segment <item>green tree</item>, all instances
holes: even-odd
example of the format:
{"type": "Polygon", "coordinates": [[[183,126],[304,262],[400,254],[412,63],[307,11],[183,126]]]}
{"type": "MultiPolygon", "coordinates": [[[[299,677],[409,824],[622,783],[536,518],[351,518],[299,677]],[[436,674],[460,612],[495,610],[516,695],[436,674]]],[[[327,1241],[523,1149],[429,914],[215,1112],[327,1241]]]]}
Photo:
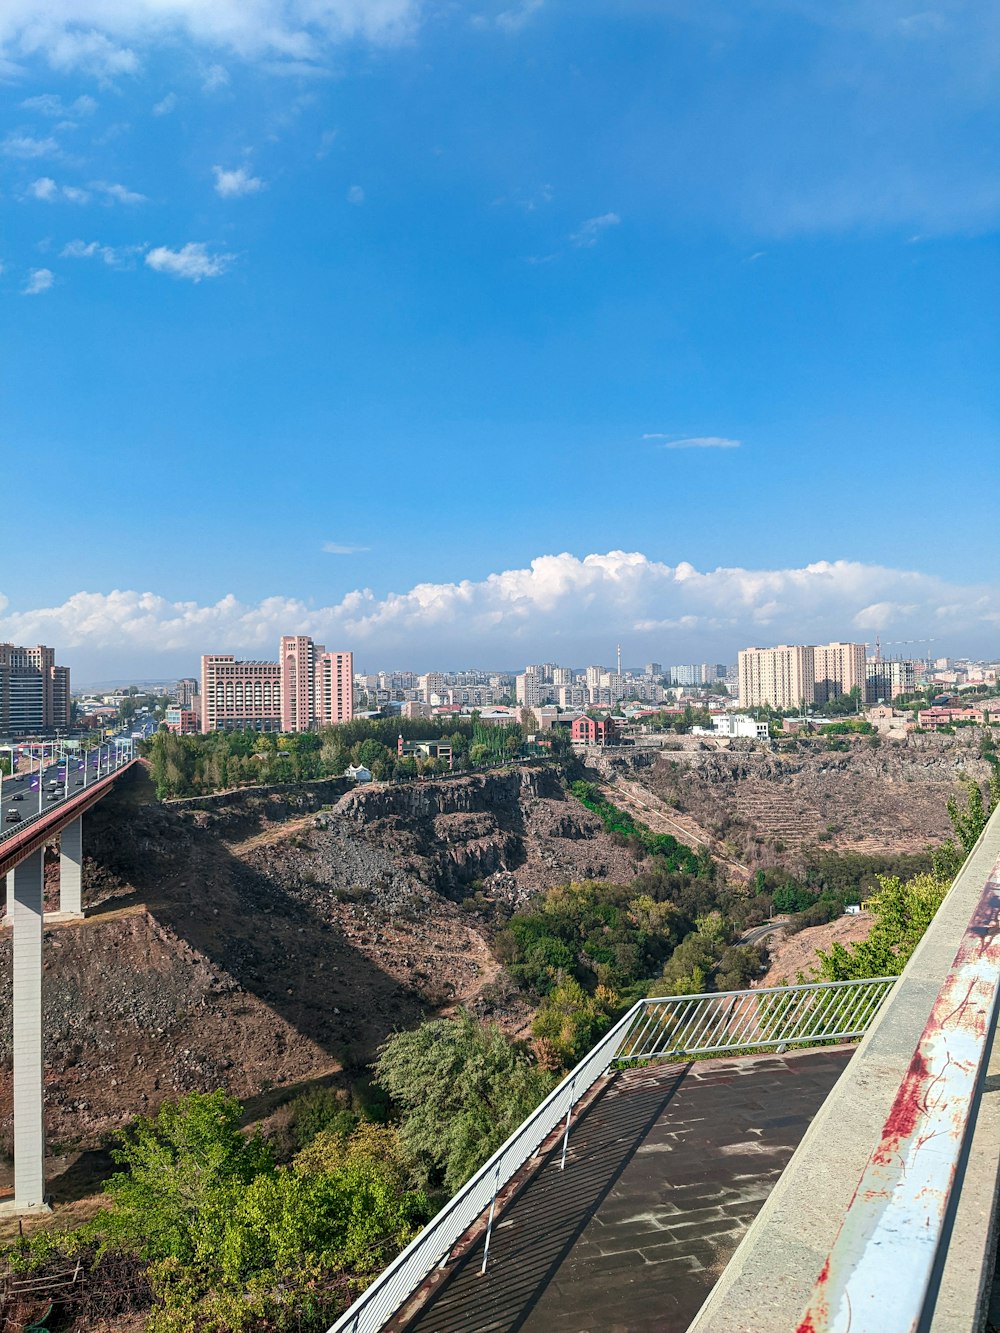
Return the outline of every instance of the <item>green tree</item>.
{"type": "Polygon", "coordinates": [[[880,889],[867,903],[876,918],[867,939],[847,947],[835,942],[829,953],[819,950],[819,977],[826,980],[842,980],[899,975],[933,918],[949,887],[949,881],[934,874],[921,874],[905,882],[896,876],[879,876],[880,889]]]}
{"type": "Polygon", "coordinates": [[[199,1248],[199,1235],[210,1217],[226,1210],[240,1190],[260,1174],[274,1169],[268,1148],[258,1136],[247,1138],[239,1129],[242,1106],[220,1090],[210,1094],[191,1094],[179,1103],[163,1103],[155,1118],[141,1118],[112,1155],[118,1164],[128,1169],[111,1177],[107,1189],[114,1205],[109,1224],[114,1235],[146,1258],[173,1258],[191,1264],[199,1248]]]}
{"type": "Polygon", "coordinates": [[[494,1025],[481,1024],[463,1010],[456,1018],[432,1020],[414,1030],[395,1035],[382,1045],[376,1064],[376,1080],[389,1094],[401,1112],[400,1140],[404,1153],[414,1162],[420,1178],[429,1183],[439,1181],[452,1193],[490,1156],[549,1091],[553,1077],[538,1067],[522,1044],[513,1043],[494,1025]]]}
{"type": "Polygon", "coordinates": [[[568,976],[543,999],[532,1025],[535,1052],[540,1064],[546,1068],[561,1072],[569,1069],[581,1059],[610,1027],[619,1002],[617,993],[599,985],[593,995],[588,995],[574,978],[568,976]]]}
{"type": "Polygon", "coordinates": [[[968,780],[966,784],[966,801],[963,808],[955,798],[948,799],[947,810],[955,835],[934,851],[932,858],[934,871],[940,878],[953,879],[974,847],[985,827],[992,812],[1000,801],[1000,774],[995,769],[989,781],[987,802],[984,802],[982,789],[976,781],[968,780]]]}

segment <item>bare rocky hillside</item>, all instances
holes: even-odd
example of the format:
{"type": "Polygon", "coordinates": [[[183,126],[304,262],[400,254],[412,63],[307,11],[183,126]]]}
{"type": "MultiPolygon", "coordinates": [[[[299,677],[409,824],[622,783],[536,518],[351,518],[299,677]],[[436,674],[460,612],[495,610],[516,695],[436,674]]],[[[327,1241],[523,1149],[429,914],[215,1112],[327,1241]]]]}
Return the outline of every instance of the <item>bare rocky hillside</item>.
{"type": "Polygon", "coordinates": [[[946,805],[949,797],[963,798],[963,778],[985,782],[991,774],[988,764],[980,758],[974,739],[961,734],[916,736],[872,746],[867,738],[857,738],[842,752],[806,742],[792,755],[759,748],[742,752],[712,750],[660,753],[651,764],[646,756],[618,759],[607,766],[611,776],[642,784],[669,810],[679,813],[692,833],[704,837],[717,850],[749,866],[783,864],[796,870],[804,848],[814,846],[871,853],[919,851],[951,834],[946,805]]]}
{"type": "MultiPolygon", "coordinates": [[[[529,769],[340,794],[344,784],[319,784],[157,804],[143,774],[122,782],[121,792],[101,803],[85,820],[85,895],[89,919],[47,930],[45,992],[49,1140],[84,1144],[179,1092],[225,1086],[242,1099],[260,1099],[270,1090],[362,1068],[393,1029],[414,1025],[423,1014],[478,1000],[497,972],[477,915],[461,905],[470,893],[514,903],[550,884],[581,876],[627,878],[636,872],[632,857],[608,839],[597,819],[565,794],[551,769],[529,769]]],[[[0,1148],[9,1141],[11,1118],[11,1033],[8,1019],[0,1032],[0,1148]]],[[[10,994],[10,939],[0,936],[0,994],[10,994]]]]}

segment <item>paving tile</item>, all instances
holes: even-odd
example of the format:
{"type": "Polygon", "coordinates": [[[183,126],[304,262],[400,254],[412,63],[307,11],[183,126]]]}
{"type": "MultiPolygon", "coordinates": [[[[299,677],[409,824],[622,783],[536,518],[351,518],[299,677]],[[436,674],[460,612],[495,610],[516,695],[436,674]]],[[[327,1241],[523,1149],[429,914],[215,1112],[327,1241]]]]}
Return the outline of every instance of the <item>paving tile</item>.
{"type": "Polygon", "coordinates": [[[816,1111],[846,1065],[850,1051],[825,1049],[821,1052],[654,1067],[619,1074],[572,1126],[566,1171],[559,1172],[557,1148],[502,1215],[494,1231],[487,1274],[480,1279],[481,1240],[456,1264],[404,1330],[412,1333],[683,1333],[769,1192],[816,1111]]]}

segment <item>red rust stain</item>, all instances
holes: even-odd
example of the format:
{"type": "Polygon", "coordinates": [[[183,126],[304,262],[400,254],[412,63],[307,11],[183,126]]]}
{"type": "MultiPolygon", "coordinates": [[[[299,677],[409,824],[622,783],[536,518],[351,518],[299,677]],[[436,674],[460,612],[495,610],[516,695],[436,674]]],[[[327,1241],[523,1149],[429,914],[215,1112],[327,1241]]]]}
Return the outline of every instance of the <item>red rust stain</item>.
{"type": "Polygon", "coordinates": [[[880,1142],[872,1157],[872,1162],[879,1165],[886,1165],[896,1153],[901,1142],[912,1135],[926,1107],[925,1094],[930,1072],[919,1048],[913,1056],[905,1078],[898,1092],[884,1126],[880,1142]]]}
{"type": "Polygon", "coordinates": [[[810,1308],[806,1313],[796,1329],[796,1333],[820,1333],[820,1326],[816,1324],[815,1317],[819,1317],[825,1323],[827,1311],[825,1299],[821,1294],[823,1288],[829,1280],[831,1263],[831,1258],[829,1255],[816,1281],[813,1300],[810,1308]]]}

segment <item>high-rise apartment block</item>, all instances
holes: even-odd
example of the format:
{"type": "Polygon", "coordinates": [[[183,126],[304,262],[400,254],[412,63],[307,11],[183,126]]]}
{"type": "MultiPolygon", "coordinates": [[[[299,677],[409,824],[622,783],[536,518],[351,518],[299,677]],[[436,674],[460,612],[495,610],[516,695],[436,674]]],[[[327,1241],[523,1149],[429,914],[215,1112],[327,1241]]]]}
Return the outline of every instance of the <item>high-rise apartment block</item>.
{"type": "Polygon", "coordinates": [[[744,707],[769,707],[785,710],[827,702],[858,689],[863,699],[865,692],[866,670],[864,644],[831,643],[826,645],[780,645],[771,649],[749,648],[740,651],[738,664],[740,704],[744,707]]]}
{"type": "Polygon", "coordinates": [[[353,691],[353,654],[349,651],[329,651],[320,647],[316,663],[315,718],[318,725],[337,724],[351,720],[354,712],[353,691]]]}
{"type": "Polygon", "coordinates": [[[192,709],[193,701],[198,698],[199,682],[194,678],[182,678],[177,681],[174,692],[175,702],[180,709],[192,709]]]}
{"type": "Polygon", "coordinates": [[[202,656],[201,689],[201,728],[204,732],[228,729],[296,732],[352,719],[354,710],[352,652],[330,651],[307,636],[282,636],[278,662],[240,661],[225,653],[202,656]]]}
{"type": "Polygon", "coordinates": [[[917,665],[914,661],[897,659],[883,660],[877,658],[867,662],[865,696],[867,703],[889,702],[901,696],[914,693],[916,689],[917,665]]]}
{"type": "Polygon", "coordinates": [[[70,721],[70,668],[56,665],[54,649],[42,645],[29,647],[3,643],[0,647],[0,735],[31,734],[68,728],[70,721]]]}
{"type": "Polygon", "coordinates": [[[308,731],[316,720],[316,646],[311,638],[304,636],[282,636],[280,643],[282,730],[286,732],[308,731]]]}
{"type": "Polygon", "coordinates": [[[824,703],[858,689],[861,700],[865,698],[866,680],[866,661],[865,644],[841,642],[818,646],[813,649],[814,659],[814,703],[824,703]]]}
{"type": "Polygon", "coordinates": [[[780,645],[771,649],[748,648],[739,652],[739,697],[742,708],[765,706],[783,710],[797,708],[814,702],[814,663],[812,647],[780,645]]]}

